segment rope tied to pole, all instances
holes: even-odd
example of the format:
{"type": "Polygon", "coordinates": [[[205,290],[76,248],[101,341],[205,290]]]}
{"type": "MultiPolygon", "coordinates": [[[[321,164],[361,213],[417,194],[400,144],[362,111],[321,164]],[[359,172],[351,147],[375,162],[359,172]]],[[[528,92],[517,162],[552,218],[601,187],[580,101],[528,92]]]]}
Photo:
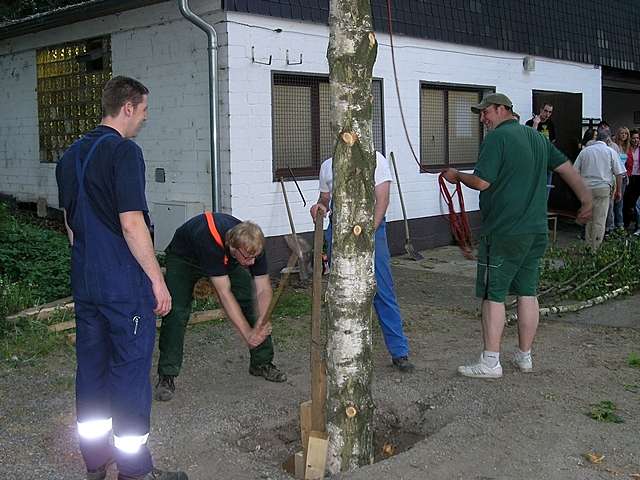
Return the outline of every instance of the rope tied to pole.
{"type": "Polygon", "coordinates": [[[459,246],[465,258],[473,260],[475,258],[472,251],[472,236],[467,214],[465,208],[461,183],[457,181],[453,194],[449,191],[443,174],[441,173],[438,178],[441,195],[448,207],[449,212],[448,217],[452,234],[459,246]],[[457,195],[460,212],[456,212],[453,197],[457,195]]]}

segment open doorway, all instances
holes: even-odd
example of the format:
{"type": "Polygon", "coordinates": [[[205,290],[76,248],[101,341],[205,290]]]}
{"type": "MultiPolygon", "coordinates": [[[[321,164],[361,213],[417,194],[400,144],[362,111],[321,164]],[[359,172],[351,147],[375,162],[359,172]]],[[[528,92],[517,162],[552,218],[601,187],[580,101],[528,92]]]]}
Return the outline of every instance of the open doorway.
{"type": "MultiPolygon", "coordinates": [[[[532,110],[537,114],[542,108],[547,103],[553,106],[553,113],[551,119],[554,123],[556,136],[555,146],[565,154],[573,162],[579,153],[579,144],[582,134],[582,93],[573,93],[532,90],[532,110]]],[[[554,211],[567,212],[575,212],[579,207],[579,202],[573,193],[558,175],[554,175],[552,179],[552,186],[549,198],[549,208],[554,211]]]]}

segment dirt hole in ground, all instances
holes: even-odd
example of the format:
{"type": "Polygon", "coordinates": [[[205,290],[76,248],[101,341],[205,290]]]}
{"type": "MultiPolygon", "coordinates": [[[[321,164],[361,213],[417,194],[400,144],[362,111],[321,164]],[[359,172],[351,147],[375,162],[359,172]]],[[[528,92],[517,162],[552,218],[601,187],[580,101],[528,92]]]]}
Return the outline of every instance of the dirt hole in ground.
{"type": "MultiPolygon", "coordinates": [[[[375,413],[374,448],[374,463],[381,461],[409,450],[417,443],[437,431],[448,423],[451,419],[441,416],[441,412],[436,412],[430,404],[419,401],[407,408],[403,408],[401,412],[393,407],[378,406],[375,413]]],[[[233,440],[236,446],[240,451],[261,457],[264,461],[274,464],[281,465],[286,470],[285,466],[297,452],[302,450],[299,422],[298,418],[292,418],[287,423],[274,427],[262,429],[257,425],[253,427],[249,426],[242,434],[233,440]]]]}

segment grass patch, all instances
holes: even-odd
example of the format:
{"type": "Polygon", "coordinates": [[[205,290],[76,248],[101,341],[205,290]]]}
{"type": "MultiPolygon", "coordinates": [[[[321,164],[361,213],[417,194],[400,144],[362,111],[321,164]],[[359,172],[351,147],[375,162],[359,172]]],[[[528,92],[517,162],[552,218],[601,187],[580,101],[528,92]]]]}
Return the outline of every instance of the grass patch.
{"type": "Polygon", "coordinates": [[[297,317],[311,314],[312,303],[311,294],[306,291],[285,291],[280,298],[278,303],[273,313],[274,318],[293,317],[297,317]]]}
{"type": "Polygon", "coordinates": [[[23,317],[16,322],[0,322],[0,360],[14,366],[35,362],[52,352],[67,346],[64,333],[49,333],[47,323],[36,319],[23,317]]]}
{"type": "Polygon", "coordinates": [[[608,400],[604,400],[596,404],[591,404],[591,409],[587,412],[587,416],[597,421],[609,423],[623,423],[624,420],[617,414],[617,407],[612,401],[608,400]]]}
{"type": "Polygon", "coordinates": [[[640,355],[639,355],[634,352],[633,352],[629,354],[628,359],[628,365],[631,367],[640,368],[640,355]]]}

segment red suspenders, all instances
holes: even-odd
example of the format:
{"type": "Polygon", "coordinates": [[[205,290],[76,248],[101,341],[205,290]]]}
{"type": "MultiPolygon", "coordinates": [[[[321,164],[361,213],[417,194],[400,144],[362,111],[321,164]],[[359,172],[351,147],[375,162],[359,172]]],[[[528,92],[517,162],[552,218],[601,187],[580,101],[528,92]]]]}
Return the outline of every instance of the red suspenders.
{"type": "MultiPolygon", "coordinates": [[[[215,224],[212,212],[208,211],[204,213],[206,218],[209,230],[211,234],[217,245],[225,251],[225,247],[219,232],[218,231],[215,224]]],[[[228,264],[228,258],[225,252],[224,259],[224,265],[227,266],[228,264]]]]}

